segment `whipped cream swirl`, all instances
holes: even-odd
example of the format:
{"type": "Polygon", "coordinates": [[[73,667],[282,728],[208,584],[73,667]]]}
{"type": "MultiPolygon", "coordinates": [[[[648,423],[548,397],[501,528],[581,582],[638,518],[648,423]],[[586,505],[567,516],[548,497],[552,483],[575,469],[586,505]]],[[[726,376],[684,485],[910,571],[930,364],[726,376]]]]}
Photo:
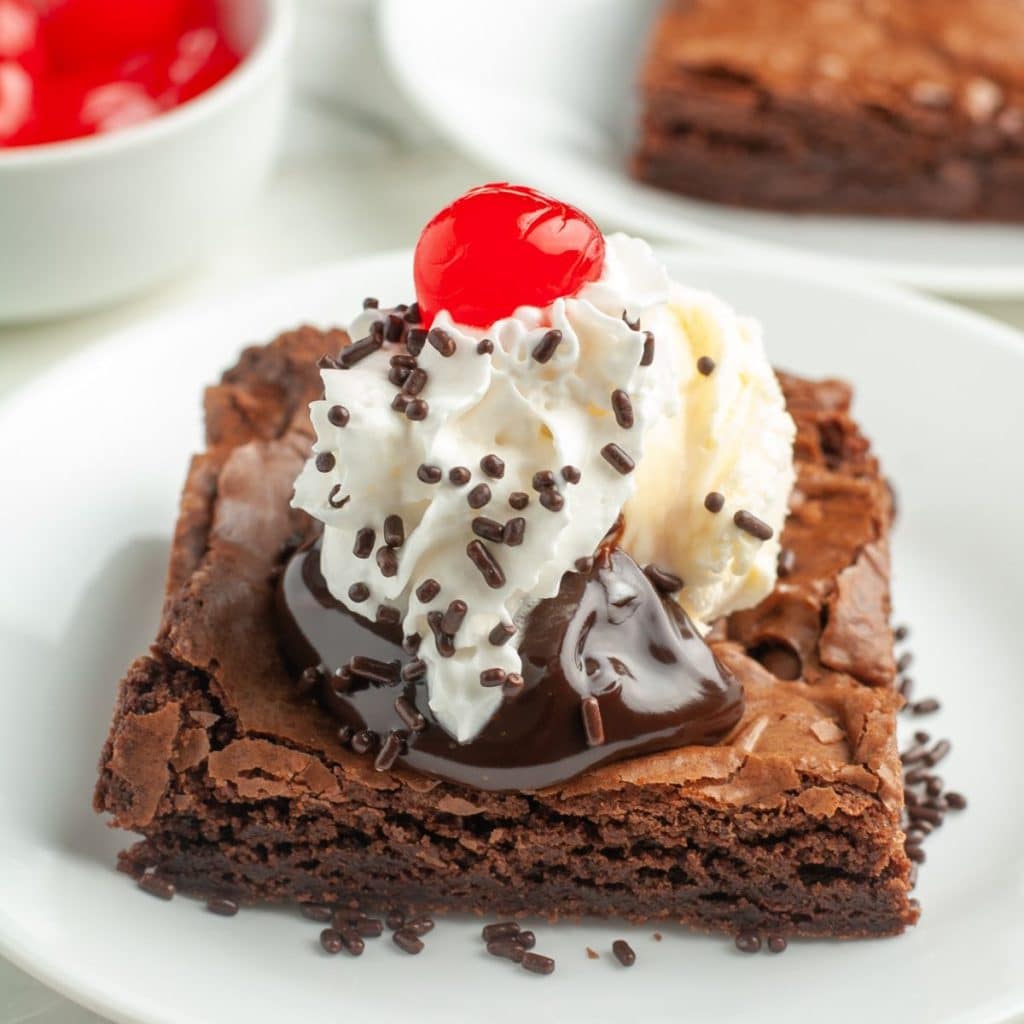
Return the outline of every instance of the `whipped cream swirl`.
{"type": "MultiPolygon", "coordinates": [[[[633,466],[642,460],[645,433],[654,422],[679,412],[673,347],[661,348],[623,318],[664,300],[668,282],[641,243],[623,237],[608,246],[604,276],[574,298],[559,299],[545,309],[524,307],[485,330],[458,326],[442,311],[431,326],[441,344],[426,343],[417,360],[427,379],[418,397],[427,405],[425,417],[415,420],[391,407],[398,389],[388,378],[396,347],[385,345],[348,369],[323,369],[325,399],[311,404],[316,453],[297,480],[294,503],[325,523],[321,568],[332,595],[356,612],[373,619],[381,606],[400,615],[405,635],[420,635],[419,656],[426,665],[431,710],[458,741],[470,741],[502,703],[503,687],[481,685],[482,673],[517,675],[521,667],[515,633],[535,602],[556,594],[563,573],[595,550],[634,491],[633,466]]],[[[369,309],[351,325],[353,338],[367,336],[378,313],[369,309]]]]}

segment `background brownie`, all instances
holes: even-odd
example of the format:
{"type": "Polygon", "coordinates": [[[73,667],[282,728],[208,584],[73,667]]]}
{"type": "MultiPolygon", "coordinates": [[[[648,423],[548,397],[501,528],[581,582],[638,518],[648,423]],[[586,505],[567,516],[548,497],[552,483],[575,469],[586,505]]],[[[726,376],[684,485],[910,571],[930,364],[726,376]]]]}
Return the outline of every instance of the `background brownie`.
{"type": "Polygon", "coordinates": [[[633,169],[643,181],[705,199],[789,210],[848,212],[1024,221],[1024,2],[1020,0],[761,0],[668,0],[656,25],[642,75],[643,121],[633,169]]]}
{"type": "Polygon", "coordinates": [[[782,379],[798,426],[800,481],[786,534],[788,573],[768,602],[717,627],[715,651],[745,686],[747,711],[728,741],[714,747],[688,747],[609,765],[542,792],[487,793],[398,769],[382,773],[337,741],[336,724],[310,697],[299,695],[281,659],[272,609],[276,573],[314,526],[288,506],[293,481],[311,444],[306,403],[320,391],[314,358],[340,340],[305,328],[248,353],[206,398],[209,449],[194,460],[183,498],[160,633],[151,653],[134,663],[122,684],[96,792],[96,808],[145,838],[122,856],[122,867],[136,874],[151,868],[187,892],[245,900],[359,901],[363,905],[555,916],[589,914],[671,919],[710,929],[761,928],[784,934],[859,936],[895,933],[916,918],[899,820],[903,797],[895,725],[886,553],[890,498],[873,459],[848,414],[849,392],[843,385],[782,379]]]}

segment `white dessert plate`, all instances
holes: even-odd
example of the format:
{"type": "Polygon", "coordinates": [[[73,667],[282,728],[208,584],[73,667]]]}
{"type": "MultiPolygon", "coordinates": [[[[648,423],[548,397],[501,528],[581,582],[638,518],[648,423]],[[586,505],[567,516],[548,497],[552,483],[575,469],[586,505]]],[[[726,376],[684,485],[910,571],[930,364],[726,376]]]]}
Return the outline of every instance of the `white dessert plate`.
{"type": "Polygon", "coordinates": [[[4,583],[0,590],[0,650],[5,696],[0,722],[0,952],[53,987],[118,1021],[268,1022],[332,1019],[437,1022],[663,1020],[855,1024],[870,1019],[937,1024],[996,1024],[1024,1010],[1024,823],[1019,808],[1024,582],[1024,546],[1017,541],[1024,498],[1024,464],[1020,456],[1024,338],[983,318],[896,291],[678,255],[666,256],[678,279],[710,288],[765,321],[773,360],[805,374],[846,376],[858,387],[857,411],[897,484],[903,509],[894,548],[898,613],[912,621],[919,693],[941,696],[943,712],[907,724],[952,737],[955,749],[942,770],[948,784],[969,794],[970,806],[930,838],[917,894],[925,908],[920,926],[898,939],[858,942],[794,942],[784,956],[739,954],[727,938],[689,935],[678,929],[620,924],[537,925],[538,949],[557,958],[557,973],[545,979],[484,955],[476,920],[441,921],[420,956],[408,957],[386,939],[370,943],[363,958],[327,957],[317,947],[318,927],[291,911],[251,910],[223,920],[187,898],[164,903],[142,893],[112,865],[128,837],[108,830],[89,808],[97,757],[108,723],[120,673],[154,636],[172,525],[189,454],[200,446],[200,389],[234,361],[242,346],[304,321],[325,325],[343,322],[367,293],[392,303],[411,297],[407,252],[325,268],[216,305],[190,310],[123,332],[43,377],[0,409],[4,583]],[[638,963],[626,971],[610,955],[611,942],[624,935],[634,945],[638,963]]]}
{"type": "Polygon", "coordinates": [[[690,199],[640,184],[626,173],[637,118],[636,83],[652,15],[661,0],[519,0],[515,3],[482,3],[477,0],[384,0],[380,34],[393,71],[424,115],[454,144],[492,169],[495,176],[539,187],[574,202],[599,219],[605,228],[619,227],[647,237],[695,244],[720,251],[753,253],[765,258],[816,262],[826,257],[843,269],[931,291],[976,298],[1024,296],[1024,227],[862,217],[802,216],[744,210],[690,199]]]}

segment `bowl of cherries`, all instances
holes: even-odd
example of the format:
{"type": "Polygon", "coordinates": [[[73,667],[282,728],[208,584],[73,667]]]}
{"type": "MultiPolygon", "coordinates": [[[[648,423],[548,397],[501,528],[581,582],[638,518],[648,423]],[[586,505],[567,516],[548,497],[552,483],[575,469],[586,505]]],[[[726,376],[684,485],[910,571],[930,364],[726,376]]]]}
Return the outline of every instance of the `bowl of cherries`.
{"type": "Polygon", "coordinates": [[[286,57],[292,29],[291,0],[0,0],[0,323],[60,316],[120,300],[186,268],[253,200],[271,164],[284,106],[286,57]]]}

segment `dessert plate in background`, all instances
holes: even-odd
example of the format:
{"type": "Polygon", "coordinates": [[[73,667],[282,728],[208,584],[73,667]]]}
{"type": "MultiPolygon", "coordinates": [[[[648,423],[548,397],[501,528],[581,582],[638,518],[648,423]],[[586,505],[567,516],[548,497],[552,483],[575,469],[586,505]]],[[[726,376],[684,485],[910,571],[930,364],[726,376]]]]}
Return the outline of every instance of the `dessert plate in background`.
{"type": "Polygon", "coordinates": [[[1024,821],[1018,812],[1023,660],[1024,548],[1016,538],[1024,495],[1019,384],[1024,377],[1024,341],[1010,330],[947,306],[892,290],[676,254],[665,257],[677,280],[707,287],[764,320],[773,360],[802,374],[846,376],[859,389],[856,412],[898,486],[902,511],[895,539],[895,589],[900,615],[912,621],[918,692],[942,697],[944,712],[906,723],[954,739],[942,775],[971,802],[930,839],[917,893],[925,908],[921,924],[899,939],[858,942],[794,942],[783,956],[740,954],[728,938],[690,935],[672,927],[598,923],[536,926],[539,950],[558,959],[555,975],[543,979],[483,953],[478,920],[442,920],[417,958],[402,953],[387,938],[369,942],[361,960],[321,953],[317,926],[292,911],[245,910],[232,920],[212,916],[195,900],[153,900],[112,867],[127,836],[107,830],[89,808],[96,764],[121,672],[154,635],[178,494],[190,453],[200,446],[200,392],[244,346],[304,320],[326,326],[345,321],[367,293],[390,303],[411,298],[409,254],[401,253],[322,269],[223,303],[180,313],[127,331],[67,362],[0,408],[4,584],[0,589],[0,660],[5,685],[0,744],[0,952],[53,987],[118,1020],[204,1024],[245,1018],[251,1024],[336,1017],[426,1024],[483,1018],[495,1024],[515,1024],[537,1015],[560,1022],[634,1019],[801,1024],[826,1017],[835,1024],[875,1019],[934,1024],[996,1024],[1024,1011],[1024,821]],[[609,954],[619,936],[632,942],[638,962],[626,971],[609,954]]]}
{"type": "Polygon", "coordinates": [[[842,270],[962,297],[1011,297],[1024,295],[1024,227],[878,218],[788,214],[738,209],[684,197],[633,181],[626,171],[637,113],[635,84],[651,18],[660,0],[519,0],[515,4],[481,3],[476,0],[384,0],[380,33],[392,70],[422,111],[450,141],[494,170],[495,176],[542,188],[585,209],[606,227],[619,227],[647,237],[695,243],[712,249],[815,264],[827,256],[842,270]]]}

